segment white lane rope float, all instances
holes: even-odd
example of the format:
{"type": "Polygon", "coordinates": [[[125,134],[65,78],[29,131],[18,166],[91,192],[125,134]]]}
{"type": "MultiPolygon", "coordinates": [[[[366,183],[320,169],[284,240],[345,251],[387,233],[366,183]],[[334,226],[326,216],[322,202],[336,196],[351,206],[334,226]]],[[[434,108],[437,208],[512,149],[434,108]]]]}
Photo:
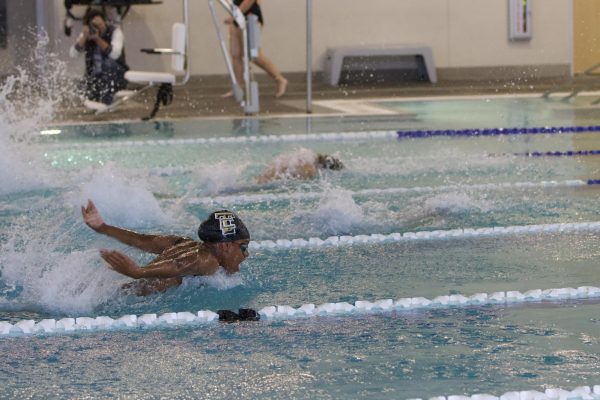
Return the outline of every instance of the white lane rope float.
{"type": "Polygon", "coordinates": [[[434,240],[463,238],[494,237],[527,234],[567,233],[588,232],[600,232],[600,221],[594,222],[566,223],[528,225],[476,228],[464,228],[444,230],[424,231],[399,233],[346,236],[333,236],[323,239],[314,237],[307,239],[302,238],[254,241],[250,241],[250,250],[272,250],[319,247],[325,247],[348,246],[358,244],[364,244],[434,240]]]}
{"type": "Polygon", "coordinates": [[[352,140],[397,139],[397,131],[357,131],[355,132],[321,133],[303,134],[273,135],[228,136],[224,137],[161,139],[139,140],[114,140],[89,143],[78,143],[74,142],[64,143],[53,143],[51,146],[61,148],[108,148],[128,146],[158,146],[175,145],[208,144],[264,143],[285,142],[331,141],[352,140]]]}
{"type": "MultiPolygon", "coordinates": [[[[517,304],[592,299],[600,298],[600,288],[591,286],[527,290],[523,293],[519,291],[502,291],[490,293],[478,293],[468,296],[459,294],[443,295],[430,299],[423,297],[401,298],[396,300],[388,299],[373,301],[358,300],[353,304],[346,302],[316,304],[304,304],[296,308],[288,305],[267,306],[258,311],[261,320],[286,320],[324,316],[346,316],[370,314],[379,314],[389,312],[413,311],[441,308],[517,304]]],[[[6,321],[0,322],[0,337],[26,336],[40,334],[65,334],[89,331],[131,330],[135,329],[169,327],[196,326],[209,324],[219,320],[219,314],[209,310],[203,310],[196,312],[169,312],[159,315],[152,313],[140,315],[125,315],[114,319],[108,316],[63,318],[58,320],[52,319],[44,319],[40,321],[22,320],[12,324],[6,321]]]]}
{"type": "MultiPolygon", "coordinates": [[[[364,189],[350,192],[353,197],[380,195],[411,194],[416,194],[436,192],[446,192],[462,190],[486,190],[521,189],[576,187],[581,187],[594,185],[598,184],[596,180],[565,180],[559,181],[519,182],[483,183],[485,184],[428,186],[412,187],[405,187],[378,189],[364,189]]],[[[327,192],[296,192],[292,193],[265,193],[241,195],[218,196],[206,197],[192,197],[187,199],[188,204],[197,205],[212,205],[216,204],[229,205],[236,205],[276,201],[303,200],[317,199],[327,195],[327,192]]]]}
{"type": "MultiPolygon", "coordinates": [[[[437,396],[428,398],[428,400],[600,400],[600,385],[592,386],[580,386],[571,390],[551,387],[542,392],[534,390],[519,391],[515,390],[506,392],[500,396],[496,396],[486,393],[470,395],[471,396],[461,395],[437,396]]],[[[421,399],[408,399],[411,400],[423,400],[421,399]]]]}

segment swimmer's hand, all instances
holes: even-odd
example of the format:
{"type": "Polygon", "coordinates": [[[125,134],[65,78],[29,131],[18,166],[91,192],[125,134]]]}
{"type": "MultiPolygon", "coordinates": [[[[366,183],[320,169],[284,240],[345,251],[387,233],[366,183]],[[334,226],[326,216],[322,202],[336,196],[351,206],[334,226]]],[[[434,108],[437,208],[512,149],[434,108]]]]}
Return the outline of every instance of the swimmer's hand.
{"type": "Polygon", "coordinates": [[[127,256],[120,252],[115,250],[111,250],[101,249],[100,252],[101,257],[109,264],[111,268],[117,272],[135,279],[138,279],[142,277],[142,273],[141,269],[137,263],[127,256]]]}
{"type": "Polygon", "coordinates": [[[84,221],[89,227],[96,231],[101,228],[104,224],[104,222],[94,203],[88,199],[87,207],[81,206],[81,210],[84,221]]]}

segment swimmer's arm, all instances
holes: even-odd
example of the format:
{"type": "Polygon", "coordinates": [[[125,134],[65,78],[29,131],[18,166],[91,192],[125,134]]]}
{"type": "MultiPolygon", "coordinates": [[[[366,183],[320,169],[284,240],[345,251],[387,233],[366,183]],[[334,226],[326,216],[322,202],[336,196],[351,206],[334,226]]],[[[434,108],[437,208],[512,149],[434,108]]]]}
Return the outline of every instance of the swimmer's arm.
{"type": "Polygon", "coordinates": [[[92,200],[88,200],[87,206],[81,206],[81,210],[84,221],[88,226],[97,232],[114,238],[128,245],[133,246],[145,251],[158,254],[162,253],[165,249],[174,245],[185,238],[174,236],[164,236],[143,234],[109,225],[104,222],[100,214],[92,200]]]}
{"type": "Polygon", "coordinates": [[[303,164],[298,166],[294,172],[295,172],[295,177],[301,179],[310,179],[314,178],[317,174],[317,169],[313,163],[305,163],[303,164]]]}
{"type": "Polygon", "coordinates": [[[111,250],[100,250],[101,257],[117,272],[135,279],[150,278],[168,278],[181,277],[191,275],[204,275],[215,272],[218,266],[212,267],[196,261],[187,264],[170,260],[165,260],[157,262],[152,262],[142,268],[130,258],[119,251],[111,250]]]}
{"type": "Polygon", "coordinates": [[[172,235],[165,236],[159,235],[144,234],[105,224],[103,224],[96,229],[96,232],[106,235],[118,240],[123,243],[140,249],[147,252],[158,254],[162,253],[166,249],[185,239],[181,237],[172,235]]]}
{"type": "Polygon", "coordinates": [[[276,173],[275,168],[271,166],[266,169],[257,179],[257,183],[261,184],[270,182],[270,181],[274,180],[276,173]]]}
{"type": "Polygon", "coordinates": [[[130,282],[122,286],[123,289],[133,290],[136,295],[140,296],[144,296],[158,292],[163,292],[170,288],[181,285],[182,281],[182,277],[177,277],[175,278],[149,279],[145,280],[141,280],[130,282]]]}

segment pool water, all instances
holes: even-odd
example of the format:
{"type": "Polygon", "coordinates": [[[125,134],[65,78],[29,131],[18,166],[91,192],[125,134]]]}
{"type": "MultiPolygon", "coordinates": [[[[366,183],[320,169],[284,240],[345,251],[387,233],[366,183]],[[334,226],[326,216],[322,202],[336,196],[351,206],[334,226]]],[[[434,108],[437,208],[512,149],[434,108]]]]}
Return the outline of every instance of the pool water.
{"type": "Polygon", "coordinates": [[[5,397],[40,398],[52,393],[53,397],[212,398],[410,398],[447,393],[500,393],[517,388],[542,388],[549,384],[568,386],[597,381],[599,319],[596,304],[564,304],[559,307],[486,308],[439,310],[409,314],[396,314],[343,318],[334,317],[273,323],[222,324],[200,329],[181,329],[103,333],[63,336],[4,339],[0,342],[0,353],[5,361],[2,372],[5,397]]]}
{"type": "MultiPolygon", "coordinates": [[[[194,237],[198,225],[211,211],[225,206],[236,211],[250,229],[253,240],[301,239],[459,229],[600,221],[597,204],[600,187],[585,184],[588,179],[600,179],[600,157],[525,157],[521,153],[600,149],[597,133],[460,138],[397,139],[390,135],[344,136],[344,132],[378,130],[382,119],[365,117],[337,128],[332,121],[313,120],[309,133],[304,119],[271,119],[253,124],[255,132],[225,130],[225,121],[182,121],[61,127],[62,133],[23,144],[3,139],[0,144],[6,164],[0,175],[0,321],[53,318],[174,312],[325,303],[479,293],[598,285],[598,240],[595,231],[539,233],[525,232],[490,237],[470,237],[299,248],[250,246],[251,255],[237,276],[188,277],[180,288],[143,298],[127,295],[118,288],[130,280],[108,269],[97,253],[99,248],[119,248],[143,264],[149,256],[94,233],[82,223],[79,206],[91,197],[108,223],[146,232],[159,232],[194,237]],[[340,171],[324,171],[315,180],[257,184],[255,178],[276,157],[303,148],[339,156],[347,168],[340,171]],[[247,134],[285,136],[285,140],[256,141],[247,134]],[[318,132],[338,132],[338,136],[319,136],[318,132]],[[188,140],[213,137],[212,141],[188,140]]],[[[0,380],[6,397],[261,398],[404,398],[484,392],[499,395],[510,390],[541,390],[549,386],[573,387],[598,383],[600,310],[595,300],[565,300],[514,305],[470,306],[239,323],[105,332],[0,337],[0,380]]],[[[420,125],[443,116],[436,111],[439,104],[419,103],[430,111],[415,111],[420,125]]],[[[500,127],[510,122],[490,120],[471,128],[500,127]]],[[[547,126],[542,115],[528,125],[514,119],[516,126],[547,126]]],[[[563,127],[575,122],[570,116],[551,121],[563,127]]],[[[466,114],[470,108],[453,105],[453,114],[466,114]]]]}
{"type": "Polygon", "coordinates": [[[418,116],[412,122],[411,127],[422,127],[426,129],[449,129],[514,127],[575,126],[593,125],[597,123],[598,105],[592,104],[600,97],[600,93],[596,93],[567,98],[568,93],[557,93],[552,94],[548,97],[543,97],[538,94],[525,94],[517,96],[509,95],[496,95],[469,97],[459,96],[436,100],[382,101],[376,103],[381,106],[408,115],[418,116]]]}

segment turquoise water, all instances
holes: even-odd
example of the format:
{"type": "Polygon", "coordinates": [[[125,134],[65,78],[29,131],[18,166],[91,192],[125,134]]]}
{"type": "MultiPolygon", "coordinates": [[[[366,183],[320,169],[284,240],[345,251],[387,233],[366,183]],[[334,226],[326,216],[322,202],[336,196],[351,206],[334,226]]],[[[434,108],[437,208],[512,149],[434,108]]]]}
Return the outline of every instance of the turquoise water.
{"type": "Polygon", "coordinates": [[[72,398],[95,397],[162,398],[407,398],[447,393],[501,393],[518,388],[542,388],[550,384],[566,387],[598,381],[598,304],[565,304],[559,307],[491,308],[440,310],[410,314],[394,314],[359,317],[329,318],[270,323],[219,325],[208,328],[140,332],[87,334],[78,336],[17,338],[0,341],[0,354],[6,361],[2,367],[4,395],[8,397],[40,398],[52,393],[52,397],[72,398]]]}
{"type": "MultiPolygon", "coordinates": [[[[600,149],[597,133],[473,138],[313,140],[260,143],[178,143],[174,140],[157,145],[153,140],[210,137],[241,137],[248,133],[288,135],[307,132],[307,119],[274,119],[257,122],[249,132],[234,129],[233,121],[191,121],[63,127],[63,133],[24,144],[2,142],[2,152],[12,161],[0,174],[0,321],[88,316],[154,313],[333,302],[440,295],[598,285],[598,236],[593,233],[517,234],[502,236],[296,249],[253,250],[238,275],[186,279],[182,286],[163,294],[140,298],[125,295],[118,287],[129,280],[109,270],[98,255],[98,248],[118,248],[142,263],[149,257],[94,233],[82,224],[79,205],[92,197],[107,222],[141,231],[194,236],[198,224],[210,211],[227,205],[245,220],[254,241],[483,227],[598,221],[598,187],[498,187],[510,183],[600,179],[600,157],[525,158],[514,153],[600,149]],[[304,148],[338,155],[347,167],[340,172],[326,171],[313,181],[258,185],[254,179],[274,157],[304,148]],[[293,199],[240,202],[241,195],[296,195],[293,199]],[[384,193],[383,189],[429,187],[427,191],[384,193]],[[199,200],[221,197],[209,205],[199,200]],[[360,195],[366,189],[382,190],[360,195]]],[[[7,397],[51,397],[308,398],[403,398],[485,392],[499,395],[509,390],[542,390],[547,386],[572,387],[599,383],[598,303],[565,301],[517,306],[487,306],[251,323],[206,325],[199,327],[65,335],[0,338],[0,381],[7,397]]],[[[309,122],[314,132],[375,130],[383,120],[363,118],[337,126],[334,120],[309,122]]],[[[432,111],[419,114],[420,122],[443,117],[432,111]]],[[[572,119],[555,122],[567,126],[572,119]]]]}

